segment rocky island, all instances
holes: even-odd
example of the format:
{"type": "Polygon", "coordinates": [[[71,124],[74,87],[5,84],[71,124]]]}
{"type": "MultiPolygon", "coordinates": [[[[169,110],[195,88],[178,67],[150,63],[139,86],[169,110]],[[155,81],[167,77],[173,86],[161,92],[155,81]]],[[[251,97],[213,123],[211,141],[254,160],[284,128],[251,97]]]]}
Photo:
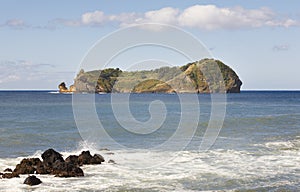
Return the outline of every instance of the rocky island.
{"type": "Polygon", "coordinates": [[[212,59],[205,59],[195,62],[189,63],[180,67],[162,67],[154,70],[132,71],[123,71],[118,68],[110,68],[102,70],[86,71],[82,70],[78,73],[73,85],[68,89],[63,81],[59,86],[60,93],[71,92],[106,93],[116,92],[117,93],[192,93],[216,93],[220,92],[233,93],[239,93],[242,83],[235,71],[221,61],[212,59]],[[222,75],[219,73],[214,73],[214,69],[209,66],[217,66],[220,70],[222,75]]]}

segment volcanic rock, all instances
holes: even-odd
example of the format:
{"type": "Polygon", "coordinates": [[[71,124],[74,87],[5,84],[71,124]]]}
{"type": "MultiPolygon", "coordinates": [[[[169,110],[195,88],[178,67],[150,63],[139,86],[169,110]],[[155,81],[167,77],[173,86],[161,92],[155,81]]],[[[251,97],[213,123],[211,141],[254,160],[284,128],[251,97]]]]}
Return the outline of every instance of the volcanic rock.
{"type": "Polygon", "coordinates": [[[14,173],[4,173],[2,176],[2,178],[6,178],[10,179],[11,178],[18,177],[19,179],[20,176],[18,174],[14,173]]]}
{"type": "Polygon", "coordinates": [[[42,181],[40,179],[33,175],[28,177],[24,180],[24,184],[31,185],[29,186],[38,185],[42,183],[42,181]]]}
{"type": "Polygon", "coordinates": [[[12,172],[12,169],[8,168],[7,168],[3,171],[6,172],[12,172]]]}
{"type": "Polygon", "coordinates": [[[41,160],[38,158],[25,158],[19,163],[21,164],[17,164],[16,168],[14,169],[13,173],[20,174],[32,174],[38,169],[36,168],[42,165],[42,164],[41,160]]]}
{"type": "Polygon", "coordinates": [[[99,154],[94,154],[93,158],[92,158],[90,163],[93,164],[100,164],[105,161],[103,157],[104,156],[102,156],[99,154]]]}
{"type": "Polygon", "coordinates": [[[117,163],[113,160],[111,159],[107,162],[110,163],[115,164],[117,163]]]}
{"type": "Polygon", "coordinates": [[[96,153],[93,157],[90,153],[90,151],[81,151],[83,152],[79,155],[78,159],[79,165],[83,165],[96,164],[100,164],[105,161],[103,157],[101,155],[97,154],[96,153]]]}
{"type": "Polygon", "coordinates": [[[79,165],[79,163],[78,156],[76,155],[71,155],[65,159],[65,162],[71,163],[75,165],[79,165]]]}
{"type": "Polygon", "coordinates": [[[49,149],[47,150],[42,154],[43,164],[47,167],[52,167],[53,163],[57,161],[64,162],[64,160],[61,154],[57,152],[53,149],[49,149]]]}
{"type": "Polygon", "coordinates": [[[64,162],[56,161],[53,165],[53,169],[51,173],[58,177],[75,177],[84,176],[83,170],[76,165],[73,164],[69,162],[64,162]]]}

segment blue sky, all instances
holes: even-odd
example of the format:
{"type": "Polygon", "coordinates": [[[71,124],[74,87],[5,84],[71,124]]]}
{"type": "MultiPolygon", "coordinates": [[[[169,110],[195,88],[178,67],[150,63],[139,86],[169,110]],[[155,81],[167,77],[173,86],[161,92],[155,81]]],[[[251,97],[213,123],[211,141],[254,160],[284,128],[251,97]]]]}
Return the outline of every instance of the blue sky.
{"type": "Polygon", "coordinates": [[[138,0],[124,1],[94,1],[88,0],[82,1],[60,0],[47,1],[29,0],[25,1],[3,0],[0,4],[0,89],[56,89],[58,84],[63,80],[70,86],[79,67],[81,61],[87,52],[99,39],[120,28],[135,24],[146,22],[162,23],[177,26],[191,33],[208,47],[214,57],[223,61],[236,71],[244,83],[242,89],[246,90],[255,89],[300,89],[300,76],[298,72],[300,68],[300,4],[298,0],[282,1],[267,0],[213,1],[176,1],[172,0],[162,1],[142,1],[138,0]]]}

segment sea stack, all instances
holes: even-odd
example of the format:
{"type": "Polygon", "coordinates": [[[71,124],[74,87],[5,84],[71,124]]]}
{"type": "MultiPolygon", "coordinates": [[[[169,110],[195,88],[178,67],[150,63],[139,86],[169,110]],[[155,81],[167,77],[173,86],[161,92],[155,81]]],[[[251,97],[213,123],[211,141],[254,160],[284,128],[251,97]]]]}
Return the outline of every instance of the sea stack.
{"type": "Polygon", "coordinates": [[[61,93],[71,93],[76,91],[76,89],[74,85],[71,85],[69,89],[67,87],[65,83],[66,82],[63,82],[58,85],[59,91],[61,93]]]}

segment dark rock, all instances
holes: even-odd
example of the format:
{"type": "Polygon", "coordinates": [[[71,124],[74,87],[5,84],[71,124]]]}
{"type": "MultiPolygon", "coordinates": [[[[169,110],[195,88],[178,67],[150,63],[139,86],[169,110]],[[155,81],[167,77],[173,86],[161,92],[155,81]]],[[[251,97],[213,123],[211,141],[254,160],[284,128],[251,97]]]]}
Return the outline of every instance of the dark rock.
{"type": "Polygon", "coordinates": [[[64,82],[63,82],[58,85],[59,91],[61,93],[66,93],[75,92],[76,90],[75,86],[73,85],[70,86],[70,88],[69,90],[64,82]]]}
{"type": "MultiPolygon", "coordinates": [[[[8,168],[3,171],[11,173],[0,173],[1,177],[0,178],[8,178],[19,177],[20,174],[49,174],[54,175],[58,177],[75,177],[84,176],[84,172],[79,166],[86,164],[100,164],[105,161],[103,157],[99,154],[95,154],[92,156],[89,151],[83,151],[79,156],[71,155],[64,161],[61,154],[52,149],[47,149],[42,155],[43,162],[38,158],[24,158],[20,163],[16,165],[16,167],[13,171],[8,168]]],[[[24,184],[32,185],[36,185],[42,183],[39,179],[34,176],[29,176],[24,182],[24,184]]],[[[112,159],[109,163],[115,163],[112,159]]]]}
{"type": "Polygon", "coordinates": [[[109,152],[104,154],[110,155],[114,155],[114,153],[113,152],[109,152]]]}
{"type": "Polygon", "coordinates": [[[103,157],[104,156],[102,156],[99,154],[94,154],[94,155],[91,160],[90,163],[91,164],[100,164],[105,161],[103,157]]]}
{"type": "Polygon", "coordinates": [[[76,155],[71,155],[65,159],[65,162],[71,163],[75,165],[79,165],[79,163],[78,156],[76,155]]]}
{"type": "Polygon", "coordinates": [[[44,163],[43,163],[39,165],[37,165],[36,170],[36,174],[49,174],[51,171],[52,167],[48,167],[44,165],[44,163]]]}
{"type": "Polygon", "coordinates": [[[107,162],[110,163],[115,164],[117,163],[113,160],[111,159],[107,162]]]}
{"type": "Polygon", "coordinates": [[[93,156],[91,155],[89,151],[81,151],[83,152],[79,155],[78,159],[78,162],[80,166],[83,165],[96,164],[100,164],[105,161],[104,159],[101,155],[97,154],[96,154],[93,156]]]}
{"type": "Polygon", "coordinates": [[[40,179],[33,175],[28,177],[24,180],[24,184],[31,185],[29,186],[38,185],[42,183],[42,181],[40,179]]]}
{"type": "Polygon", "coordinates": [[[233,81],[233,82],[230,88],[227,89],[227,93],[240,93],[240,88],[242,84],[242,81],[238,78],[234,80],[233,81]]]}
{"type": "Polygon", "coordinates": [[[53,169],[51,173],[52,174],[58,177],[75,177],[84,176],[83,170],[76,165],[69,162],[64,162],[56,161],[53,165],[53,169]]]}
{"type": "Polygon", "coordinates": [[[66,92],[68,89],[66,86],[65,82],[63,82],[59,84],[58,87],[60,92],[66,92]]]}
{"type": "Polygon", "coordinates": [[[79,165],[90,164],[91,160],[93,157],[90,153],[90,151],[81,151],[83,152],[79,155],[78,159],[79,163],[79,165]]]}
{"type": "Polygon", "coordinates": [[[42,155],[43,162],[44,166],[48,167],[52,167],[53,163],[57,161],[64,162],[64,160],[61,154],[52,149],[49,149],[45,151],[42,155]]]}
{"type": "Polygon", "coordinates": [[[3,171],[6,172],[12,172],[12,169],[8,168],[7,168],[3,171]]]}
{"type": "Polygon", "coordinates": [[[38,158],[27,158],[23,159],[20,163],[21,164],[17,164],[16,168],[14,169],[13,173],[20,174],[32,174],[38,169],[36,168],[42,165],[42,164],[41,160],[38,158]]]}
{"type": "Polygon", "coordinates": [[[6,178],[11,179],[9,178],[19,177],[17,178],[21,177],[16,173],[4,173],[2,176],[2,178],[6,178]]]}

